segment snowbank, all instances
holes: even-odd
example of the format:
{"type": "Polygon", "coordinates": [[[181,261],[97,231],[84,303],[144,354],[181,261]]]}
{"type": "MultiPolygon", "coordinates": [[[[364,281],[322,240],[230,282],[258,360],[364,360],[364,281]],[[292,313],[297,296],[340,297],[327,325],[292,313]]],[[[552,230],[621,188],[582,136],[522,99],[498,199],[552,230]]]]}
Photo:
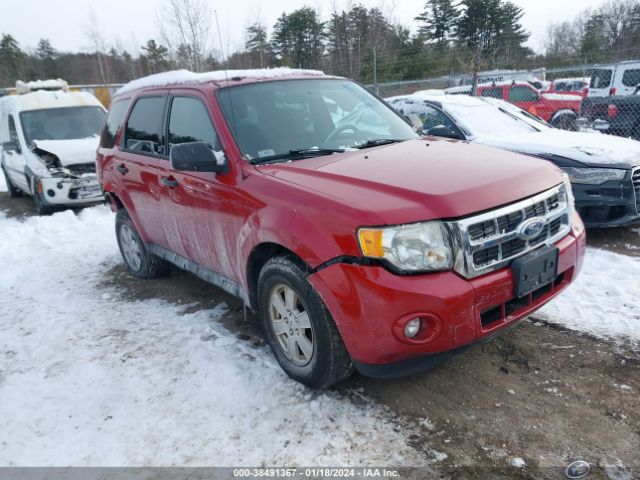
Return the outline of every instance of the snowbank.
{"type": "Polygon", "coordinates": [[[0,192],[8,192],[7,187],[4,175],[0,170],[0,192]]]}
{"type": "Polygon", "coordinates": [[[215,71],[200,73],[195,73],[185,69],[160,73],[134,80],[125,85],[116,92],[116,95],[143,88],[154,87],[159,87],[180,84],[194,84],[225,80],[237,77],[262,78],[268,78],[292,76],[296,75],[311,76],[324,76],[323,72],[316,70],[293,69],[282,67],[278,67],[280,68],[215,71]]]}
{"type": "Polygon", "coordinates": [[[640,342],[640,272],[640,259],[593,248],[588,248],[583,270],[575,283],[536,314],[552,322],[560,324],[572,329],[585,332],[602,338],[613,339],[628,339],[635,342],[640,342]]]}
{"type": "Polygon", "coordinates": [[[113,215],[105,206],[84,210],[77,216],[67,211],[48,217],[34,217],[21,221],[0,217],[0,350],[0,466],[159,466],[182,465],[214,466],[225,465],[424,465],[426,459],[407,445],[408,435],[380,408],[370,403],[358,404],[338,394],[312,392],[287,378],[266,348],[255,349],[225,330],[217,320],[227,307],[219,304],[215,309],[186,315],[181,307],[157,301],[126,302],[113,291],[96,286],[110,268],[120,262],[113,231],[113,215]]]}

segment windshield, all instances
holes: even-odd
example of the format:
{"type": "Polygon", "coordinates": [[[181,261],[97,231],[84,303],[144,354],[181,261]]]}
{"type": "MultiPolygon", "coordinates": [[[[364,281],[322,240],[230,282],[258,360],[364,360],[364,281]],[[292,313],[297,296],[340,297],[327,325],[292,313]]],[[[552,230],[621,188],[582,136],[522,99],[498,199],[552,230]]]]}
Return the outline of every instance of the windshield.
{"type": "Polygon", "coordinates": [[[293,151],[308,150],[346,149],[379,144],[371,141],[386,140],[402,141],[419,137],[411,127],[395,112],[359,85],[347,80],[314,79],[274,81],[231,87],[220,90],[217,95],[225,117],[241,151],[248,160],[261,159],[283,155],[293,151]]]}
{"type": "Polygon", "coordinates": [[[20,114],[21,123],[27,146],[35,140],[59,140],[80,139],[99,135],[104,123],[105,113],[102,108],[95,106],[71,107],[25,111],[20,114]]]}
{"type": "Polygon", "coordinates": [[[461,105],[453,104],[447,104],[443,106],[447,112],[453,116],[455,120],[468,130],[471,135],[476,136],[510,135],[535,132],[541,130],[534,127],[528,122],[512,113],[508,110],[502,110],[497,105],[493,105],[488,104],[465,104],[461,105]]]}

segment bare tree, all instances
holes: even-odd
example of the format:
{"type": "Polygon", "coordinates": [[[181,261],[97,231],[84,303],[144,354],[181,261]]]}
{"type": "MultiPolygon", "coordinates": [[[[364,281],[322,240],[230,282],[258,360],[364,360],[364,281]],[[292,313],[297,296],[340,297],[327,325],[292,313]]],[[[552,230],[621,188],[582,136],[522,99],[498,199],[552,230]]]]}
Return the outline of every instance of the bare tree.
{"type": "Polygon", "coordinates": [[[89,42],[90,42],[89,49],[96,57],[100,78],[101,84],[107,84],[108,75],[104,59],[106,48],[106,43],[100,32],[100,26],[94,9],[91,7],[89,11],[88,23],[85,26],[85,34],[89,42]]]}
{"type": "Polygon", "coordinates": [[[158,16],[159,27],[163,41],[167,45],[176,64],[197,72],[202,71],[205,67],[209,44],[209,37],[212,25],[212,18],[211,11],[207,3],[202,0],[165,0],[158,16]]]}

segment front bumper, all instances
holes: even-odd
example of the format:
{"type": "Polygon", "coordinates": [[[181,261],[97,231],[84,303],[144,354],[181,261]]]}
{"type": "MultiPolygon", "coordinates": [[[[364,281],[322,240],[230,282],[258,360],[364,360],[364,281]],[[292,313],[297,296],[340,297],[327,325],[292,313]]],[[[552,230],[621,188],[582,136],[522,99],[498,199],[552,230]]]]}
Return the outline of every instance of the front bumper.
{"type": "Polygon", "coordinates": [[[517,323],[538,309],[570,284],[580,270],[586,244],[584,226],[578,217],[574,215],[572,232],[555,244],[559,249],[558,276],[552,284],[521,299],[513,298],[514,283],[511,268],[506,268],[472,279],[466,279],[453,272],[445,272],[422,275],[398,276],[381,267],[346,264],[334,264],[311,275],[308,279],[320,294],[336,322],[346,346],[357,368],[367,376],[387,378],[412,374],[438,364],[444,359],[461,352],[473,344],[489,339],[517,323]],[[422,317],[426,332],[416,341],[407,340],[402,334],[406,323],[416,317],[422,317]]]}
{"type": "Polygon", "coordinates": [[[640,221],[640,206],[634,192],[634,187],[629,173],[622,181],[608,181],[601,185],[588,185],[572,183],[572,188],[575,199],[576,208],[587,228],[612,227],[624,226],[640,221]]]}
{"type": "Polygon", "coordinates": [[[104,197],[100,186],[95,176],[87,176],[87,177],[75,179],[70,178],[42,177],[38,178],[38,188],[41,193],[41,197],[46,204],[53,206],[85,206],[104,202],[104,197]]]}

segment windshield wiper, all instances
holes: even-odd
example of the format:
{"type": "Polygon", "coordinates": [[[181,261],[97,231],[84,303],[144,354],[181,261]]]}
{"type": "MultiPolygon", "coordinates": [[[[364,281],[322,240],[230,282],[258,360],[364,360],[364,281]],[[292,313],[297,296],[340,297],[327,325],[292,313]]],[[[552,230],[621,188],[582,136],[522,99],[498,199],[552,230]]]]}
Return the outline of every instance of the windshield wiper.
{"type": "Polygon", "coordinates": [[[305,158],[311,158],[317,156],[330,155],[336,153],[343,153],[345,149],[327,149],[310,148],[306,149],[291,150],[287,153],[280,154],[257,158],[252,159],[250,163],[254,165],[275,162],[283,160],[293,160],[305,158]]]}
{"type": "Polygon", "coordinates": [[[370,140],[360,145],[355,146],[354,148],[363,149],[390,144],[402,142],[406,140],[400,139],[396,139],[383,138],[379,139],[374,139],[370,140]]]}

